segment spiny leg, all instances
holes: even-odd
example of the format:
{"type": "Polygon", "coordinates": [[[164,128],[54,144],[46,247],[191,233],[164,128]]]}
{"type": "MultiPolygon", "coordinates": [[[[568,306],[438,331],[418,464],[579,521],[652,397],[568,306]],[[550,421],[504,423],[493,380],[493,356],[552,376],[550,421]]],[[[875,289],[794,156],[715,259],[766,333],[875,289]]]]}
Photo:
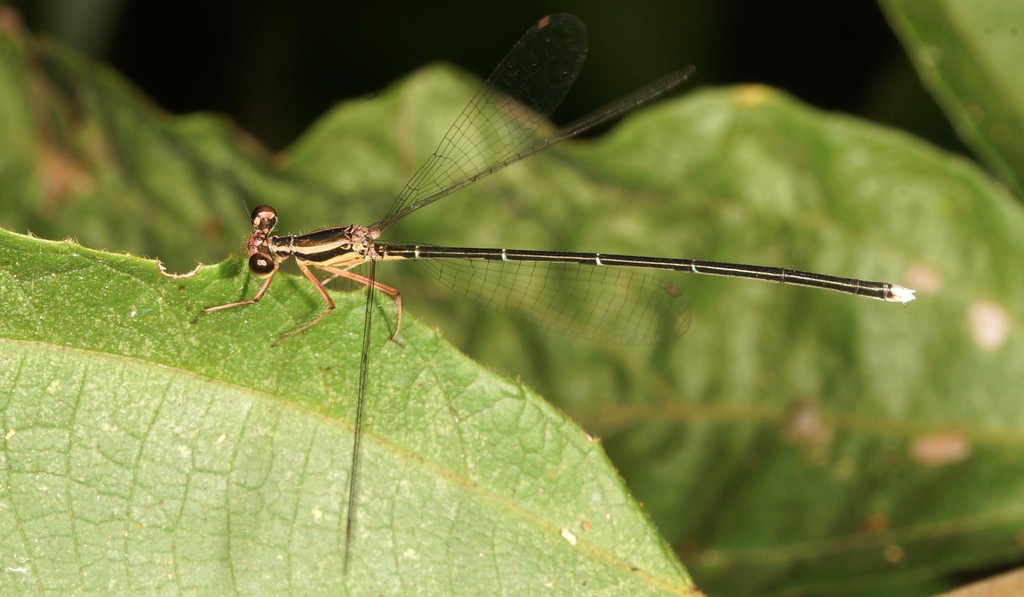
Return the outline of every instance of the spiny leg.
{"type": "Polygon", "coordinates": [[[395,342],[401,327],[403,307],[402,306],[402,297],[400,291],[394,287],[388,286],[377,281],[345,269],[341,269],[331,266],[317,265],[315,266],[332,274],[332,278],[328,279],[328,282],[335,277],[343,277],[373,288],[391,296],[395,300],[397,311],[396,326],[391,338],[395,342]]]}
{"type": "Polygon", "coordinates": [[[314,286],[325,301],[327,305],[326,309],[308,322],[294,329],[280,335],[275,344],[287,337],[302,332],[317,323],[335,309],[335,304],[326,291],[321,283],[311,271],[302,259],[296,259],[299,269],[303,274],[314,286]]]}
{"type": "Polygon", "coordinates": [[[203,308],[196,316],[192,323],[198,320],[198,318],[207,313],[213,312],[236,307],[251,305],[260,301],[265,294],[274,276],[271,274],[263,283],[261,287],[252,299],[203,308]]]}
{"type": "MultiPolygon", "coordinates": [[[[373,288],[387,294],[395,299],[398,312],[395,331],[391,340],[396,338],[401,327],[402,313],[402,300],[400,292],[396,289],[350,271],[328,266],[313,264],[313,265],[330,273],[335,277],[343,277],[373,288]]],[[[335,305],[323,285],[311,271],[304,260],[297,259],[297,263],[301,272],[314,286],[323,298],[327,306],[325,310],[308,322],[283,334],[278,338],[278,342],[287,337],[304,331],[317,323],[335,309],[335,305]]],[[[260,294],[266,289],[265,285],[260,294]]]]}

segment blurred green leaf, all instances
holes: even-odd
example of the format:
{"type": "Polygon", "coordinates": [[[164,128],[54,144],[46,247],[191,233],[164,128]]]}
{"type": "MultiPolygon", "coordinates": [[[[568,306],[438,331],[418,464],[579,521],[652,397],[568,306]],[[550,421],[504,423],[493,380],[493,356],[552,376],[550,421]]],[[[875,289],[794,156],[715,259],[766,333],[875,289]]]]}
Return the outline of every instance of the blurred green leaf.
{"type": "Polygon", "coordinates": [[[1024,56],[1024,4],[999,0],[938,0],[930,3],[901,0],[882,0],[880,4],[923,80],[956,127],[963,141],[1020,197],[1024,191],[1024,82],[1019,75],[1021,60],[1024,56]]]}
{"type": "MultiPolygon", "coordinates": [[[[600,140],[554,148],[403,220],[389,236],[428,243],[601,251],[750,262],[896,282],[918,289],[920,300],[905,306],[751,282],[667,275],[665,281],[686,287],[694,316],[689,335],[671,344],[638,347],[596,345],[557,337],[479,309],[419,275],[416,266],[382,264],[377,277],[402,288],[408,314],[427,320],[481,363],[533,385],[603,443],[633,492],[703,587],[713,593],[871,593],[940,584],[943,575],[1021,558],[1017,444],[1021,442],[1022,318],[1024,220],[1013,197],[971,163],[894,132],[839,115],[822,114],[774,90],[754,86],[698,92],[642,111],[600,140]]],[[[282,232],[374,221],[444,133],[478,85],[444,68],[428,69],[372,99],[344,103],[274,162],[214,117],[170,119],[147,107],[114,76],[16,37],[5,45],[4,80],[16,82],[15,115],[25,129],[0,158],[0,189],[25,206],[2,223],[57,238],[72,234],[85,244],[157,255],[181,267],[242,250],[247,206],[269,202],[279,209],[282,232]],[[53,138],[89,184],[53,186],[44,151],[53,138]]],[[[186,404],[198,430],[212,407],[205,390],[167,392],[158,375],[179,375],[239,393],[234,410],[287,412],[258,425],[260,453],[230,460],[279,463],[283,454],[329,452],[296,467],[242,474],[240,501],[226,482],[217,514],[244,507],[239,539],[213,556],[188,554],[204,575],[250,569],[263,585],[264,555],[314,540],[313,521],[276,514],[277,486],[311,475],[332,509],[293,507],[289,512],[318,512],[336,534],[344,496],[362,295],[338,296],[338,312],[279,349],[268,348],[273,337],[316,314],[320,301],[302,278],[280,275],[262,304],[186,324],[200,307],[251,296],[258,287],[236,259],[182,281],[157,278],[151,262],[18,238],[2,264],[14,347],[37,350],[62,373],[71,369],[50,352],[127,362],[148,372],[120,374],[115,388],[137,378],[186,404]],[[45,245],[55,264],[14,266],[45,245]],[[71,253],[101,269],[85,291],[86,268],[71,253]],[[243,534],[268,534],[277,551],[243,534]],[[27,284],[34,270],[55,285],[27,284]],[[80,311],[89,325],[60,323],[80,311]],[[142,330],[133,327],[143,311],[153,318],[142,330]],[[316,429],[291,442],[295,429],[316,429]]],[[[387,593],[410,590],[395,579],[426,578],[423,592],[477,589],[464,575],[495,569],[496,550],[512,559],[500,586],[511,591],[574,556],[562,528],[582,542],[608,504],[578,504],[590,487],[610,482],[599,451],[531,395],[464,362],[432,334],[410,322],[403,333],[405,348],[379,340],[372,373],[381,393],[371,398],[352,583],[387,593]],[[478,566],[479,535],[497,531],[526,533],[493,547],[486,566],[478,566]],[[545,548],[553,530],[558,559],[545,548]],[[477,502],[494,494],[494,510],[477,502]]],[[[686,578],[619,493],[629,524],[600,529],[601,555],[568,564],[586,571],[552,587],[570,592],[687,590],[686,578]]],[[[196,451],[229,431],[203,433],[173,422],[183,429],[167,444],[196,451]]],[[[336,580],[338,537],[311,551],[334,554],[314,565],[323,583],[336,580]]],[[[291,579],[307,579],[284,554],[272,563],[291,579]]],[[[191,487],[168,476],[168,490],[191,487]]],[[[66,384],[87,388],[84,374],[66,384]]]]}

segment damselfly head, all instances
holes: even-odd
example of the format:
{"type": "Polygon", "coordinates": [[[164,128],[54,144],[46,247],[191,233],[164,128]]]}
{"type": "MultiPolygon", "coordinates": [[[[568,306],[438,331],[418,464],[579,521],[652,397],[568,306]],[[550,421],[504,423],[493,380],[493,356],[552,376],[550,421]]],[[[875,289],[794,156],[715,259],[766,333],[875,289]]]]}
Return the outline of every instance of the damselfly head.
{"type": "Polygon", "coordinates": [[[270,235],[277,222],[277,213],[271,206],[261,205],[252,210],[251,217],[253,231],[247,244],[247,252],[250,258],[249,265],[254,275],[265,277],[271,274],[276,268],[276,261],[272,258],[273,253],[270,249],[269,242],[270,235]]]}
{"type": "Polygon", "coordinates": [[[254,231],[262,231],[269,236],[277,222],[277,215],[275,210],[271,207],[267,205],[259,205],[251,213],[251,219],[254,231]]]}

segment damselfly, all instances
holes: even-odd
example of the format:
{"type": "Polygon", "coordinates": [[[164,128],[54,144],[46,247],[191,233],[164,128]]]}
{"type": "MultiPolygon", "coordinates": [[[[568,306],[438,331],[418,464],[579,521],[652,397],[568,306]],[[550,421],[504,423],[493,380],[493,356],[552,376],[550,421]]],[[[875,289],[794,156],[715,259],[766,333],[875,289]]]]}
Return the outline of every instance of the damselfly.
{"type": "Polygon", "coordinates": [[[457,272],[477,277],[486,289],[477,293],[489,302],[522,301],[529,291],[531,307],[544,309],[557,327],[570,331],[604,319],[610,309],[635,301],[643,303],[647,311],[667,308],[678,293],[650,281],[635,269],[659,269],[738,278],[748,278],[835,291],[903,304],[914,299],[914,291],[898,285],[771,267],[695,260],[609,254],[431,246],[379,241],[378,237],[403,217],[493,172],[623,114],[662,95],[688,81],[696,71],[691,65],[614,101],[567,126],[544,134],[546,119],[562,101],[578,75],[587,50],[586,28],[572,15],[558,14],[543,18],[525,33],[458,117],[438,147],[404,187],[386,216],[371,226],[354,225],[325,229],[302,235],[272,236],[278,218],[274,209],[263,204],[251,212],[253,230],[247,246],[251,274],[265,280],[252,299],[205,308],[204,313],[257,303],[262,299],[281,263],[292,256],[328,307],[306,323],[282,334],[281,338],[296,334],[319,322],[336,307],[311,267],[366,285],[367,291],[346,524],[345,563],[347,567],[355,519],[356,486],[370,349],[375,290],[392,296],[397,307],[394,335],[401,327],[402,301],[398,290],[376,280],[375,263],[389,260],[433,260],[470,266],[457,272]],[[504,267],[528,267],[530,288],[506,288],[499,268],[474,268],[473,264],[486,262],[504,267]],[[566,278],[586,271],[587,281],[595,280],[598,290],[559,300],[566,278]],[[608,278],[597,271],[625,271],[608,278]],[[366,276],[351,270],[365,264],[366,276]],[[494,297],[497,292],[516,295],[494,297]]]}

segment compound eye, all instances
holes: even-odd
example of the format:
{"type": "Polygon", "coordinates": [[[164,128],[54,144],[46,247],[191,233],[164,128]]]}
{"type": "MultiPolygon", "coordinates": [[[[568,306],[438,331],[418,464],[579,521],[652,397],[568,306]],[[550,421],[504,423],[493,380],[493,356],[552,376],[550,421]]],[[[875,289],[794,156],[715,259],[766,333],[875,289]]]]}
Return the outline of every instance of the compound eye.
{"type": "Polygon", "coordinates": [[[254,228],[258,229],[271,230],[276,226],[277,216],[276,211],[271,207],[267,205],[259,205],[251,213],[251,218],[254,228]]]}
{"type": "Polygon", "coordinates": [[[276,269],[277,265],[271,256],[265,253],[256,252],[249,257],[249,268],[252,274],[258,278],[265,278],[271,275],[276,269]]]}

